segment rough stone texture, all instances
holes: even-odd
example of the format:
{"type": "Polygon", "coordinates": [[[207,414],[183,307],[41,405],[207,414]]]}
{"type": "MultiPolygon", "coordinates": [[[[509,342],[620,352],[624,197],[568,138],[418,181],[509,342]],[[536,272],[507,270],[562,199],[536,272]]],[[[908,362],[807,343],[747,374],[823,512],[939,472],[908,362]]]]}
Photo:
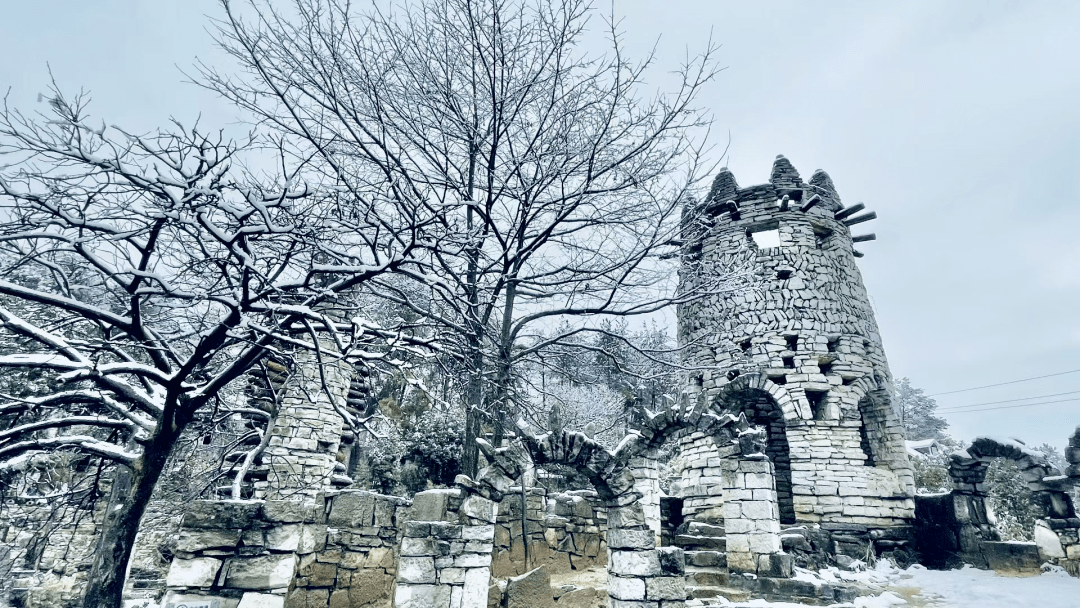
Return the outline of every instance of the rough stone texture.
{"type": "Polygon", "coordinates": [[[920,547],[925,561],[932,566],[954,565],[961,560],[979,567],[1000,570],[1031,570],[1046,560],[1061,565],[1074,576],[1080,576],[1080,522],[1069,492],[1080,480],[1080,426],[1070,438],[1065,454],[1070,466],[1063,472],[1057,470],[1046,460],[1045,455],[1030,449],[1020,441],[979,437],[966,449],[949,456],[949,471],[953,487],[949,494],[918,498],[916,522],[920,547]],[[1006,458],[1016,463],[1043,515],[1034,528],[1035,543],[1001,543],[994,516],[988,502],[988,489],[985,479],[989,465],[995,458],[1006,458]]]}
{"type": "Polygon", "coordinates": [[[506,597],[506,608],[550,608],[555,605],[551,587],[551,579],[546,566],[541,566],[521,576],[509,578],[507,582],[506,597]]]}
{"type": "Polygon", "coordinates": [[[260,590],[278,600],[254,597],[248,601],[279,602],[283,608],[389,608],[398,567],[397,547],[410,503],[404,499],[361,491],[343,491],[301,500],[289,505],[282,501],[201,501],[192,505],[185,520],[200,527],[181,529],[182,539],[168,579],[170,594],[185,593],[196,587],[224,597],[240,598],[244,590],[260,590]],[[186,574],[186,564],[209,560],[223,565],[220,574],[203,576],[197,581],[186,574]],[[223,528],[241,523],[240,512],[248,516],[241,529],[223,528]],[[327,513],[337,526],[327,527],[327,513]]]}
{"type": "Polygon", "coordinates": [[[456,608],[486,605],[488,597],[495,527],[498,511],[498,503],[462,487],[449,490],[431,490],[417,494],[409,511],[412,518],[406,525],[401,539],[394,606],[400,608],[434,605],[456,608]]]}
{"type": "MultiPolygon", "coordinates": [[[[843,217],[834,217],[842,208],[832,182],[824,172],[818,172],[808,185],[784,157],[777,158],[769,184],[740,189],[726,168],[717,176],[708,200],[685,212],[682,282],[691,289],[727,266],[748,260],[762,281],[763,290],[718,294],[679,307],[679,341],[689,346],[686,360],[691,366],[712,368],[691,376],[688,390],[705,396],[715,412],[740,413],[767,432],[765,453],[773,463],[779,516],[782,523],[857,523],[869,530],[909,525],[914,514],[914,480],[891,399],[892,380],[873,313],[855,261],[851,232],[843,217]],[[751,234],[775,229],[779,246],[759,246],[751,234]],[[807,210],[802,207],[816,195],[818,201],[807,210]]],[[[680,470],[672,494],[683,498],[683,517],[720,524],[725,500],[719,466],[726,456],[705,433],[691,433],[681,439],[680,470]]]]}
{"type": "Polygon", "coordinates": [[[494,530],[495,550],[491,575],[500,578],[518,575],[540,565],[546,565],[550,573],[558,573],[605,566],[607,562],[606,542],[607,514],[595,491],[590,490],[550,493],[541,487],[526,488],[526,495],[522,501],[521,487],[512,487],[500,502],[498,515],[494,530]],[[528,543],[528,561],[524,548],[528,543]]]}

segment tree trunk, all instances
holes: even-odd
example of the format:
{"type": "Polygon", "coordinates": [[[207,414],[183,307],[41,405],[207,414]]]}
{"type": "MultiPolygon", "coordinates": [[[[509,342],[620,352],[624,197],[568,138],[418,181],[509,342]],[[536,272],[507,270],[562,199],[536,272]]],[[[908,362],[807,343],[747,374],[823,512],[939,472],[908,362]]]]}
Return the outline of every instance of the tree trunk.
{"type": "Polygon", "coordinates": [[[122,599],[128,564],[132,553],[140,522],[177,437],[179,433],[163,430],[146,447],[142,456],[129,467],[119,466],[114,483],[114,491],[102,527],[100,540],[82,602],[83,608],[119,608],[122,604],[122,599]]]}
{"type": "Polygon", "coordinates": [[[463,474],[475,479],[479,468],[479,446],[475,440],[482,435],[481,421],[483,402],[483,358],[479,344],[472,344],[473,351],[465,397],[466,405],[466,415],[465,434],[461,469],[463,474]]]}

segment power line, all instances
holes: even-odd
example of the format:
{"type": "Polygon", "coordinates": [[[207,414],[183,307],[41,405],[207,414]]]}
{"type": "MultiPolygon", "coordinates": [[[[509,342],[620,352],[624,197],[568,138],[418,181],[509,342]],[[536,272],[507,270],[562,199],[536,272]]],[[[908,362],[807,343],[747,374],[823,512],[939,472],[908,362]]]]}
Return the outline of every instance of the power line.
{"type": "Polygon", "coordinates": [[[1059,403],[1080,401],[1080,398],[1075,398],[1073,399],[1059,400],[1026,404],[976,409],[959,411],[946,412],[947,415],[966,413],[982,412],[995,410],[1021,408],[1059,403]]]}
{"type": "Polygon", "coordinates": [[[932,397],[959,393],[1013,384],[1069,374],[1080,372],[1080,368],[1063,372],[1027,378],[1005,382],[969,388],[950,391],[928,395],[926,397],[932,397]]]}
{"type": "Polygon", "coordinates": [[[1010,399],[998,401],[976,403],[964,405],[942,407],[937,409],[937,411],[945,411],[970,408],[971,407],[1015,402],[1020,401],[1027,401],[1046,398],[1080,393],[1080,391],[1070,391],[1061,393],[1043,395],[1030,397],[1010,399]]]}

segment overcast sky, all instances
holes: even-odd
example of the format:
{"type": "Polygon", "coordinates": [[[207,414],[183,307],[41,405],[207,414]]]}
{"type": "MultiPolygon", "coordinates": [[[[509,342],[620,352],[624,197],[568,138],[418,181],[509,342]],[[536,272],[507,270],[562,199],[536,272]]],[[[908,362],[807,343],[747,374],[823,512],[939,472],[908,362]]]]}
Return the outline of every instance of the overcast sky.
{"type": "MultiPolygon", "coordinates": [[[[830,172],[846,205],[862,201],[880,217],[868,226],[879,239],[859,246],[867,255],[859,262],[877,314],[892,371],[932,394],[1080,369],[1080,70],[1076,36],[1080,28],[1080,1],[770,2],[618,0],[615,6],[631,49],[640,56],[657,41],[660,65],[675,65],[689,49],[701,49],[710,34],[722,45],[720,60],[726,68],[701,99],[715,113],[717,132],[731,137],[730,166],[742,186],[765,182],[774,156],[783,152],[806,179],[818,167],[830,172]]],[[[237,120],[230,106],[184,81],[195,59],[228,66],[206,32],[207,16],[219,14],[214,0],[95,0],[91,2],[0,0],[4,17],[0,39],[0,86],[11,89],[9,104],[36,110],[36,97],[48,84],[47,64],[65,91],[83,87],[93,93],[93,113],[137,131],[163,125],[170,116],[189,122],[199,115],[207,126],[222,126],[237,120]]],[[[1031,444],[1046,442],[1061,447],[1080,421],[1080,372],[1046,379],[937,397],[942,408],[1077,391],[1043,400],[1078,400],[1030,407],[1010,407],[1039,401],[1015,401],[987,406],[1009,409],[947,414],[953,436],[969,440],[979,434],[1016,437],[1031,444]]]]}

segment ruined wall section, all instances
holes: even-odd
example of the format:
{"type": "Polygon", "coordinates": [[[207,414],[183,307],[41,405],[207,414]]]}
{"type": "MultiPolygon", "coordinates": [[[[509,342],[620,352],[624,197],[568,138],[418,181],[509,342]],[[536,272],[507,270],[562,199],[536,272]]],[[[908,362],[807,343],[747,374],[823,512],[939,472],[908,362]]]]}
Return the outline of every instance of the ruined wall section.
{"type": "MultiPolygon", "coordinates": [[[[820,171],[806,184],[783,156],[776,159],[770,183],[741,189],[726,168],[717,176],[709,196],[698,209],[688,211],[684,225],[683,288],[699,288],[747,258],[761,282],[760,289],[718,293],[683,306],[678,310],[680,344],[687,346],[686,363],[706,370],[691,372],[690,391],[708,393],[718,411],[742,408],[729,385],[752,378],[751,384],[781,404],[790,452],[791,499],[797,522],[847,522],[880,528],[907,523],[913,516],[914,481],[904,448],[903,435],[890,399],[892,380],[876,322],[857,264],[850,226],[872,218],[874,214],[854,215],[862,205],[845,211],[828,175],[820,171]],[[755,238],[774,230],[775,246],[759,245],[755,238]]],[[[692,453],[706,445],[690,437],[682,447],[692,453]]]]}
{"type": "Polygon", "coordinates": [[[586,569],[593,566],[602,567],[607,564],[607,511],[594,490],[583,490],[560,492],[549,492],[539,486],[526,488],[523,502],[520,487],[512,487],[499,504],[497,523],[494,530],[494,547],[492,575],[498,578],[521,575],[544,564],[550,573],[560,573],[586,569]]]}

